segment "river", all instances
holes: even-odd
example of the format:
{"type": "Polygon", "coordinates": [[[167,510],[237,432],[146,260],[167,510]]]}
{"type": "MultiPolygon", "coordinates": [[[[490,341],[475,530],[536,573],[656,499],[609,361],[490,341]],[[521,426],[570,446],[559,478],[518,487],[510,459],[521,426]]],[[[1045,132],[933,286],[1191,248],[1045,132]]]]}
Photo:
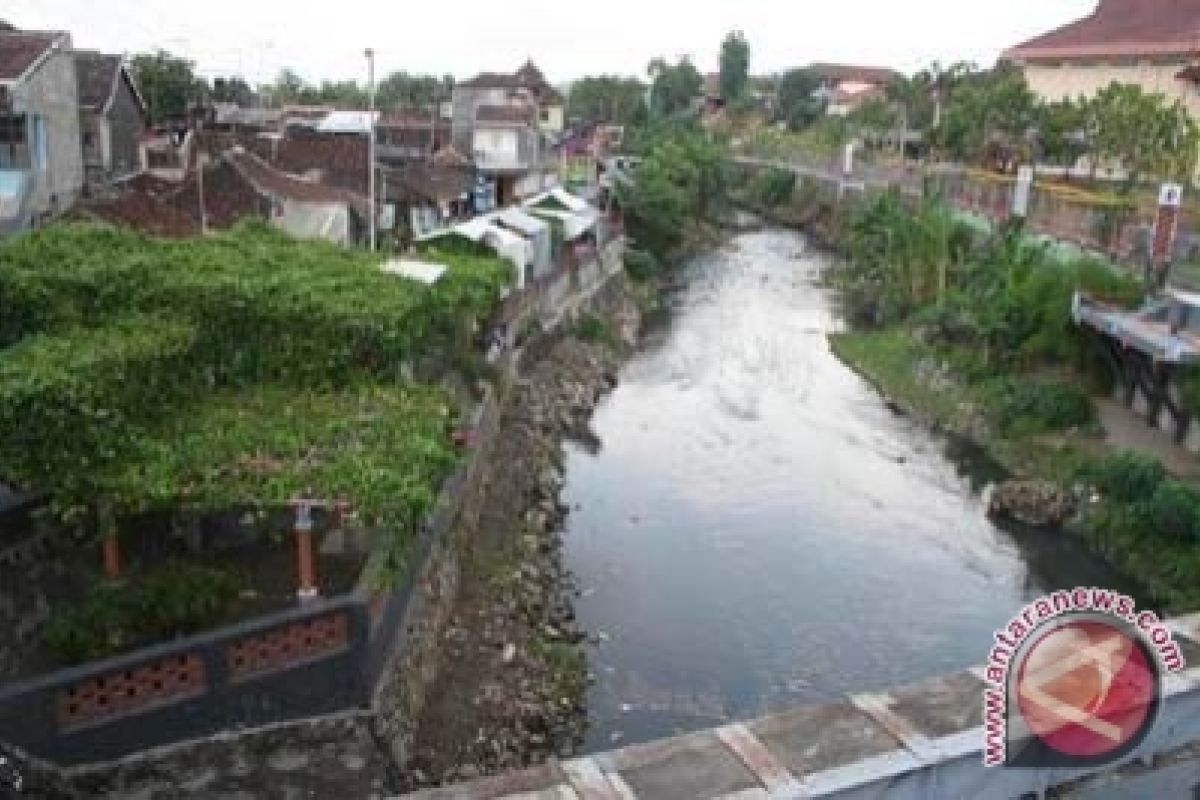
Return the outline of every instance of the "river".
{"type": "Polygon", "coordinates": [[[739,236],[727,246],[690,262],[669,299],[669,318],[651,329],[642,350],[623,368],[620,387],[603,402],[592,421],[599,449],[568,445],[565,500],[572,509],[565,534],[565,557],[582,590],[576,608],[581,624],[601,640],[588,654],[596,681],[589,695],[589,750],[602,749],[920,679],[985,662],[991,635],[1030,599],[1050,590],[1085,584],[1132,588],[1073,540],[1051,533],[1000,530],[987,520],[980,492],[989,470],[977,457],[889,410],[878,394],[830,353],[826,336],[841,326],[829,294],[817,282],[825,258],[798,234],[771,229],[739,236]]]}

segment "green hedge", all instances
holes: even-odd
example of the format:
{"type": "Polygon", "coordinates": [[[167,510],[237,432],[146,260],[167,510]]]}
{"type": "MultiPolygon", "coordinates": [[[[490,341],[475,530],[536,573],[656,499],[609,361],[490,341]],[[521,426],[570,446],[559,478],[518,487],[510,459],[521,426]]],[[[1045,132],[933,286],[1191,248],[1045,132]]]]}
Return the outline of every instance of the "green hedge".
{"type": "Polygon", "coordinates": [[[381,272],[377,257],[320,243],[299,241],[260,225],[247,225],[225,234],[188,241],[154,240],[99,225],[53,226],[0,244],[0,479],[49,492],[64,516],[107,503],[117,511],[195,500],[199,491],[207,508],[274,504],[317,485],[275,478],[265,484],[234,480],[228,470],[238,459],[291,444],[320,449],[361,414],[396,414],[397,418],[370,430],[375,443],[354,438],[359,453],[338,462],[341,478],[326,481],[328,491],[348,491],[384,512],[396,504],[406,520],[428,499],[441,476],[448,453],[426,436],[427,415],[406,420],[413,391],[400,385],[409,368],[433,362],[443,370],[460,363],[482,319],[490,314],[512,270],[500,259],[447,253],[438,257],[450,270],[432,287],[381,272]],[[364,411],[360,385],[383,384],[372,392],[371,410],[364,411]],[[303,401],[311,420],[287,411],[303,401]],[[412,451],[402,439],[416,436],[412,451]],[[359,456],[365,473],[352,466],[359,456]]]}
{"type": "Polygon", "coordinates": [[[397,375],[401,363],[434,350],[446,350],[468,330],[473,319],[487,315],[511,271],[498,259],[448,254],[449,272],[432,289],[376,270],[378,258],[323,243],[295,240],[266,227],[249,225],[214,237],[180,242],[149,239],[99,226],[69,225],[49,228],[0,246],[0,347],[27,336],[104,323],[115,316],[136,312],[167,314],[191,321],[198,329],[198,340],[217,383],[243,385],[277,379],[299,384],[344,385],[360,375],[397,375]]]}
{"type": "Polygon", "coordinates": [[[143,316],[129,316],[101,328],[79,328],[58,336],[34,335],[0,352],[0,464],[5,478],[31,488],[52,488],[59,494],[78,497],[91,491],[94,472],[137,452],[140,425],[184,399],[199,387],[195,359],[196,333],[190,324],[143,316]]]}

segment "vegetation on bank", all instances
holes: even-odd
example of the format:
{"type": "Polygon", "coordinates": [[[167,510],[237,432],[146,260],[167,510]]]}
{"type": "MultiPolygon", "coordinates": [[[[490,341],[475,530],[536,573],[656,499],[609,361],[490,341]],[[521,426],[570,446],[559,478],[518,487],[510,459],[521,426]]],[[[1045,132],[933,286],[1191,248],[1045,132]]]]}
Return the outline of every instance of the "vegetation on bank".
{"type": "Polygon", "coordinates": [[[1186,481],[1171,478],[1154,458],[1109,451],[1097,427],[1091,394],[1110,386],[1111,378],[1092,340],[1070,320],[1073,291],[1080,289],[1132,307],[1143,297],[1140,283],[1103,261],[1085,258],[1063,261],[1045,245],[1034,243],[1015,229],[985,235],[959,223],[951,211],[934,201],[910,205],[895,195],[884,195],[855,210],[842,237],[847,256],[829,274],[855,331],[830,337],[834,352],[900,404],[932,424],[945,427],[983,444],[1015,474],[1057,481],[1086,499],[1076,532],[1175,611],[1200,607],[1200,491],[1186,481]]]}
{"type": "MultiPolygon", "coordinates": [[[[178,530],[212,513],[248,510],[268,513],[299,497],[348,502],[396,566],[458,457],[452,434],[458,408],[446,390],[427,384],[480,357],[476,341],[482,323],[492,312],[511,270],[498,259],[450,253],[434,254],[451,269],[432,287],[384,273],[372,255],[294,239],[263,225],[253,224],[214,236],[185,241],[156,240],[104,226],[60,224],[0,244],[0,480],[22,489],[46,493],[56,517],[95,538],[134,529],[143,514],[168,515],[178,530]]],[[[139,583],[101,589],[50,629],[51,644],[66,657],[81,657],[103,649],[97,642],[136,643],[151,633],[185,632],[213,618],[220,603],[201,602],[220,581],[175,581],[195,602],[169,597],[161,603],[184,611],[160,625],[145,610],[155,577],[139,583]]]]}

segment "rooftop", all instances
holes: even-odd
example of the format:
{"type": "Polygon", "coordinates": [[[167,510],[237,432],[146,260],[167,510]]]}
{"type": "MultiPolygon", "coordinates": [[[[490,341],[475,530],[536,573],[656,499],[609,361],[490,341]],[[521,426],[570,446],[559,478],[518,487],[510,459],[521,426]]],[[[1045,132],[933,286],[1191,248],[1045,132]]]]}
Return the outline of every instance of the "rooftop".
{"type": "Polygon", "coordinates": [[[1009,60],[1024,60],[1153,55],[1200,55],[1200,0],[1101,0],[1094,12],[1088,16],[1011,48],[1002,55],[1009,60]]]}
{"type": "Polygon", "coordinates": [[[75,56],[79,97],[79,104],[84,107],[96,110],[104,109],[113,94],[122,64],[122,57],[93,51],[76,51],[75,56]]]}
{"type": "Polygon", "coordinates": [[[18,80],[48,52],[55,44],[66,38],[67,34],[60,32],[6,30],[0,32],[0,82],[13,82],[18,80]]]}
{"type": "Polygon", "coordinates": [[[885,85],[889,84],[901,75],[898,71],[889,68],[870,66],[826,63],[819,62],[811,65],[810,69],[829,81],[836,83],[846,82],[885,85]]]}
{"type": "Polygon", "coordinates": [[[259,157],[240,148],[236,148],[226,153],[225,158],[260,191],[275,196],[301,202],[326,203],[346,203],[357,207],[365,203],[364,199],[354,193],[342,189],[303,179],[276,169],[259,157]]]}

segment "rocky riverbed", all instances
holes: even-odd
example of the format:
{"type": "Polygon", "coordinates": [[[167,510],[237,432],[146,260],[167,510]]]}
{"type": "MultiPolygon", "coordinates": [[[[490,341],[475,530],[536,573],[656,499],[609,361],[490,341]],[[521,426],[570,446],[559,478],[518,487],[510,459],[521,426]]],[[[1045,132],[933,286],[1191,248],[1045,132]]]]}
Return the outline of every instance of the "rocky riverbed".
{"type": "Polygon", "coordinates": [[[401,765],[403,788],[410,789],[468,779],[573,754],[582,742],[586,718],[584,700],[589,678],[583,648],[588,636],[576,622],[572,600],[576,590],[561,561],[560,529],[567,510],[558,499],[563,482],[562,441],[567,438],[590,441],[588,422],[598,401],[616,385],[620,359],[636,339],[639,315],[630,290],[623,282],[595,302],[594,311],[614,333],[607,343],[586,342],[564,334],[529,351],[506,403],[485,506],[474,547],[465,559],[460,598],[444,638],[442,665],[419,724],[408,764],[401,765]]]}

